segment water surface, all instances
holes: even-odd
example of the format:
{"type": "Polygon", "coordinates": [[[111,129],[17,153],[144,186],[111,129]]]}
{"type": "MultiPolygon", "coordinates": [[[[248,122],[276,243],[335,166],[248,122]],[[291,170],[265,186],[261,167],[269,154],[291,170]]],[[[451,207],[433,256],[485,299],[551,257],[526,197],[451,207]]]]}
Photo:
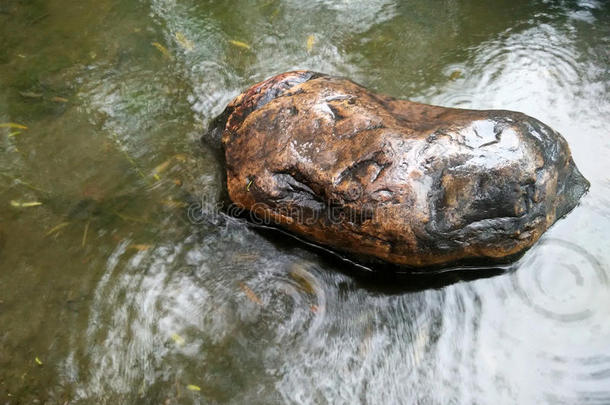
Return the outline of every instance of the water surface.
{"type": "Polygon", "coordinates": [[[149,404],[270,404],[274,403],[349,404],[610,404],[610,176],[609,92],[610,3],[597,1],[482,1],[375,0],[370,2],[273,0],[224,2],[185,0],[33,0],[4,0],[0,7],[0,122],[27,125],[0,130],[0,403],[149,404]],[[578,166],[591,183],[591,190],[568,217],[558,222],[509,272],[469,281],[450,278],[436,284],[402,279],[403,286],[389,286],[354,277],[349,268],[294,243],[284,243],[238,223],[193,224],[186,213],[193,192],[213,203],[220,198],[222,174],[212,152],[198,143],[210,119],[244,88],[275,73],[299,68],[346,76],[377,91],[417,101],[453,107],[514,109],[532,115],[564,134],[578,166]]]}

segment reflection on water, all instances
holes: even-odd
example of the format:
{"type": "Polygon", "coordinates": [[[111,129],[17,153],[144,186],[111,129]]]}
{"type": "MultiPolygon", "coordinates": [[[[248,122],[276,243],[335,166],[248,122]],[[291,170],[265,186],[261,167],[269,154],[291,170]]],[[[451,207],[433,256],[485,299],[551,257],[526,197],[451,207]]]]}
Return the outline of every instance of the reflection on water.
{"type": "Polygon", "coordinates": [[[0,8],[0,121],[28,127],[0,127],[0,382],[0,403],[268,403],[603,404],[610,403],[610,257],[605,236],[610,225],[609,143],[605,117],[610,115],[608,56],[610,9],[606,2],[495,2],[493,8],[477,0],[431,2],[382,0],[371,2],[273,0],[224,5],[198,1],[88,1],[68,5],[59,0],[25,2],[6,0],[0,8]],[[473,280],[472,275],[446,275],[437,280],[410,277],[382,280],[370,274],[362,278],[340,261],[332,261],[295,242],[285,242],[232,221],[214,225],[189,223],[186,210],[193,197],[216,201],[222,190],[221,170],[211,151],[197,143],[208,121],[248,84],[294,67],[344,75],[380,91],[428,103],[469,108],[508,108],[532,114],[561,132],[569,142],[577,164],[593,186],[578,208],[558,223],[515,266],[473,280]]]}

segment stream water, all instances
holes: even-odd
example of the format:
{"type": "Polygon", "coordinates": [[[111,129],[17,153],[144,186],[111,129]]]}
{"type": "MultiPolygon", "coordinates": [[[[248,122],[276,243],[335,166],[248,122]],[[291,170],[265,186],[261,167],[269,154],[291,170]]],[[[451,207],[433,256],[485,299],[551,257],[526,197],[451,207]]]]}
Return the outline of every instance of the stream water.
{"type": "Polygon", "coordinates": [[[0,146],[0,404],[553,404],[610,404],[610,85],[610,3],[602,1],[446,0],[299,1],[277,0],[219,2],[196,0],[2,0],[0,7],[0,124],[0,146]],[[578,167],[592,185],[578,208],[554,225],[514,267],[491,278],[446,277],[439,281],[404,278],[388,284],[355,276],[348,268],[298,244],[274,239],[237,222],[219,225],[193,223],[187,214],[192,190],[214,203],[219,197],[222,176],[213,154],[198,142],[210,119],[247,86],[274,74],[293,69],[307,69],[346,76],[378,92],[422,102],[452,107],[513,109],[532,115],[565,135],[578,167]]]}

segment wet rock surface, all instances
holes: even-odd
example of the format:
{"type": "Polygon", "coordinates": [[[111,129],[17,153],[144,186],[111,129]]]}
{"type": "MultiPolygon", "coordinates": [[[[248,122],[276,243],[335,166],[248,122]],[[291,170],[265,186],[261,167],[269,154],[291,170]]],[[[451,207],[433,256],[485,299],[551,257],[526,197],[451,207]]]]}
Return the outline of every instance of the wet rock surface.
{"type": "Polygon", "coordinates": [[[296,71],[277,75],[253,86],[237,97],[212,124],[212,134],[221,137],[226,162],[227,190],[232,202],[247,209],[258,220],[276,224],[294,234],[366,262],[385,262],[407,268],[436,267],[452,264],[511,260],[532,246],[547,228],[575,207],[590,185],[574,165],[567,143],[561,135],[539,121],[522,113],[500,110],[464,110],[427,105],[376,94],[349,80],[307,71],[296,71]]]}

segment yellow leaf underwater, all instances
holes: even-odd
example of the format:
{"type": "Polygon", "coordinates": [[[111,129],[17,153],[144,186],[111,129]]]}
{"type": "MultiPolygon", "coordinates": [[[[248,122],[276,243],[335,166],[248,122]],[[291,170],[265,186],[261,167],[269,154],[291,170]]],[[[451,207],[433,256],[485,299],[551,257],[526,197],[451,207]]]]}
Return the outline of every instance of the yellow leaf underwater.
{"type": "Polygon", "coordinates": [[[160,180],[160,174],[167,170],[170,165],[176,161],[181,162],[185,162],[187,158],[186,155],[182,154],[176,154],[160,164],[154,168],[151,174],[155,180],[160,180]]]}
{"type": "Polygon", "coordinates": [[[170,158],[153,169],[153,175],[156,174],[158,175],[167,169],[172,161],[172,158],[170,158]]]}
{"type": "Polygon", "coordinates": [[[22,202],[14,200],[10,200],[10,205],[17,208],[25,208],[38,206],[43,205],[43,203],[38,201],[22,202]]]}
{"type": "Polygon", "coordinates": [[[180,346],[184,345],[185,341],[185,339],[179,335],[175,333],[174,332],[171,336],[172,340],[179,346],[180,346]]]}
{"type": "Polygon", "coordinates": [[[129,249],[134,249],[140,251],[145,251],[151,248],[153,246],[149,244],[133,244],[129,246],[129,249]]]}
{"type": "Polygon", "coordinates": [[[245,283],[240,282],[239,285],[242,290],[245,294],[248,299],[258,305],[262,306],[263,304],[259,297],[255,294],[253,290],[249,288],[245,283]]]}
{"type": "Polygon", "coordinates": [[[27,98],[38,99],[43,97],[43,94],[41,93],[29,92],[24,92],[20,91],[19,93],[22,97],[27,98]]]}
{"type": "Polygon", "coordinates": [[[189,384],[188,386],[187,384],[187,389],[191,391],[195,391],[197,392],[201,391],[201,388],[199,386],[191,384],[189,384]]]}
{"type": "Polygon", "coordinates": [[[176,32],[175,34],[175,38],[179,45],[183,48],[188,51],[192,51],[194,48],[194,43],[188,39],[186,38],[184,34],[180,32],[176,32]]]}
{"type": "Polygon", "coordinates": [[[43,364],[43,362],[37,357],[35,357],[35,361],[37,365],[38,364],[40,366],[44,365],[43,364]]]}
{"type": "Polygon", "coordinates": [[[87,221],[87,223],[85,225],[82,239],[81,243],[81,247],[84,247],[86,243],[88,231],[90,223],[90,221],[87,221]]]}
{"type": "Polygon", "coordinates": [[[249,50],[252,48],[246,43],[241,41],[235,40],[229,40],[229,43],[235,46],[244,49],[249,50]]]}
{"type": "Polygon", "coordinates": [[[290,277],[296,282],[303,291],[309,294],[314,295],[316,294],[315,284],[316,282],[314,276],[308,271],[301,266],[295,265],[289,273],[290,277]]]}
{"type": "Polygon", "coordinates": [[[173,156],[174,159],[181,162],[185,162],[187,159],[188,158],[187,155],[179,153],[173,156]]]}
{"type": "Polygon", "coordinates": [[[455,70],[450,74],[449,79],[453,81],[456,80],[462,76],[462,72],[459,70],[455,70]]]}
{"type": "Polygon", "coordinates": [[[188,206],[189,205],[185,202],[181,201],[177,201],[170,199],[166,199],[161,201],[161,205],[162,205],[169,208],[183,208],[188,206]]]}
{"type": "Polygon", "coordinates": [[[246,262],[252,262],[260,258],[260,254],[248,253],[237,253],[232,256],[235,261],[239,263],[246,262]]]}
{"type": "Polygon", "coordinates": [[[6,128],[21,129],[26,130],[29,128],[26,126],[21,124],[9,122],[5,123],[0,123],[0,128],[6,128]]]}
{"type": "Polygon", "coordinates": [[[313,35],[309,35],[307,39],[307,45],[306,43],[307,52],[310,53],[313,49],[313,47],[315,43],[315,36],[313,35]]]}
{"type": "Polygon", "coordinates": [[[70,224],[70,222],[62,222],[49,230],[46,234],[46,236],[48,236],[59,231],[60,230],[70,224]]]}
{"type": "Polygon", "coordinates": [[[173,58],[170,52],[164,46],[157,42],[152,42],[151,45],[155,47],[164,57],[170,60],[174,59],[173,58]]]}

